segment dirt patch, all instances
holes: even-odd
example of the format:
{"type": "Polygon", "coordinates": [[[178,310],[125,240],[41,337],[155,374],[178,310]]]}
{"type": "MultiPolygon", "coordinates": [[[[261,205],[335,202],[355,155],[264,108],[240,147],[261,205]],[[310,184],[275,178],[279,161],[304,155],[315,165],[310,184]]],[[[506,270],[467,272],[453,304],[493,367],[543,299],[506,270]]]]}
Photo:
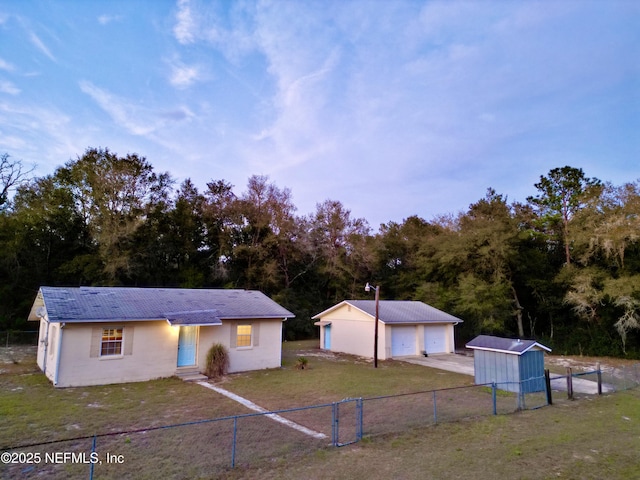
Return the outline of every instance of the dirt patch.
{"type": "Polygon", "coordinates": [[[12,346],[8,347],[0,347],[0,364],[8,364],[23,363],[28,360],[35,360],[37,352],[37,347],[33,346],[12,346]]]}
{"type": "Polygon", "coordinates": [[[596,370],[598,363],[602,371],[607,372],[612,372],[618,369],[631,366],[638,363],[638,360],[630,360],[607,357],[600,358],[596,357],[564,356],[558,356],[550,355],[545,357],[545,362],[550,366],[569,368],[575,371],[580,372],[591,371],[596,370]]]}
{"type": "Polygon", "coordinates": [[[297,357],[312,357],[330,359],[336,359],[336,355],[331,352],[321,351],[302,351],[296,354],[297,357]]]}
{"type": "Polygon", "coordinates": [[[36,359],[37,351],[37,347],[33,346],[11,346],[9,347],[0,347],[0,374],[22,374],[37,371],[36,359]]]}
{"type": "Polygon", "coordinates": [[[312,349],[299,350],[295,353],[295,357],[301,357],[318,358],[338,362],[350,362],[356,364],[369,364],[373,362],[373,359],[339,352],[334,352],[316,348],[312,349]]]}

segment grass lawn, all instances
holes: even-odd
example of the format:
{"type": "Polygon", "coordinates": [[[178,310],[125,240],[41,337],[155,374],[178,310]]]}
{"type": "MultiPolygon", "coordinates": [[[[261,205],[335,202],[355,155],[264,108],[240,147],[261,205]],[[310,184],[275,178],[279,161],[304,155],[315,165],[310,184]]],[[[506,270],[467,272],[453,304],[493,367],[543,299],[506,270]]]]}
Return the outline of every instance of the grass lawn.
{"type": "Polygon", "coordinates": [[[469,385],[473,385],[473,380],[470,376],[426,368],[402,362],[392,361],[379,361],[377,370],[373,368],[372,361],[349,355],[328,354],[319,350],[317,341],[305,341],[301,342],[284,342],[283,347],[283,369],[232,375],[221,385],[240,395],[258,399],[258,403],[264,407],[272,410],[333,402],[346,398],[365,397],[405,393],[469,385]],[[309,360],[307,367],[303,370],[295,369],[297,360],[301,355],[309,360]]]}
{"type": "Polygon", "coordinates": [[[441,424],[433,427],[412,430],[402,434],[377,436],[348,447],[316,451],[304,458],[286,462],[280,465],[234,472],[227,478],[242,479],[258,478],[265,479],[312,478],[353,480],[364,479],[487,479],[570,479],[575,480],[628,479],[639,479],[640,423],[640,392],[636,390],[599,398],[495,417],[491,416],[465,421],[441,424]]]}
{"type": "MultiPolygon", "coordinates": [[[[425,427],[401,426],[395,432],[370,434],[375,428],[366,426],[371,414],[365,409],[365,440],[343,448],[327,447],[327,441],[312,442],[300,434],[263,417],[238,420],[239,468],[229,469],[231,422],[227,421],[99,438],[97,451],[122,454],[124,465],[97,465],[94,478],[284,478],[363,479],[379,478],[494,479],[560,478],[567,479],[638,479],[640,440],[640,391],[636,390],[571,402],[558,402],[551,407],[508,415],[484,416],[425,427]],[[282,441],[292,437],[295,446],[282,441]]],[[[249,413],[246,408],[210,390],[172,378],[140,383],[55,390],[35,366],[35,357],[12,356],[10,360],[0,364],[0,448],[105,433],[139,429],[249,413]]],[[[352,397],[371,397],[471,385],[472,377],[394,361],[379,362],[378,370],[369,362],[351,356],[325,355],[317,348],[317,342],[285,342],[282,368],[227,376],[216,384],[271,410],[329,403],[352,397]],[[295,369],[299,355],[309,359],[305,370],[295,369]]],[[[0,465],[0,478],[88,478],[88,465],[64,464],[21,468],[0,465]]],[[[90,450],[90,439],[20,450],[30,452],[90,450]]],[[[417,396],[415,402],[386,406],[385,417],[406,414],[407,405],[429,412],[431,408],[417,396]]],[[[306,412],[294,419],[307,424],[313,423],[306,412]]],[[[490,395],[486,392],[470,398],[471,403],[490,395]]],[[[440,400],[446,410],[447,397],[440,400]]]]}

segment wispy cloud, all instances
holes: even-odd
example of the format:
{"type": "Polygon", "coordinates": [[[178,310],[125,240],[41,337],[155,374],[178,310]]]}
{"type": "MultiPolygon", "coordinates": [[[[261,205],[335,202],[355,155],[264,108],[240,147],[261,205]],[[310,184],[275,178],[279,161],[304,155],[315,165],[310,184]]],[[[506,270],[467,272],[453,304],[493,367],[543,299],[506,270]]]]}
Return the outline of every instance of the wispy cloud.
{"type": "Polygon", "coordinates": [[[208,5],[192,5],[191,0],[178,0],[173,31],[175,37],[178,42],[184,45],[202,42],[217,49],[229,60],[233,62],[237,61],[247,53],[255,50],[256,44],[254,19],[258,7],[252,2],[241,1],[231,2],[228,6],[230,11],[227,19],[222,19],[222,11],[225,7],[219,2],[214,2],[208,5]]]}
{"type": "Polygon", "coordinates": [[[177,6],[178,10],[176,14],[176,23],[173,30],[176,39],[182,44],[187,44],[195,42],[196,33],[195,35],[196,23],[191,12],[190,0],[178,0],[177,6]]]}
{"type": "Polygon", "coordinates": [[[115,22],[122,20],[123,17],[120,15],[103,14],[99,16],[97,20],[100,25],[106,25],[110,23],[115,22]]]}
{"type": "Polygon", "coordinates": [[[423,0],[324,0],[319,2],[258,0],[173,0],[169,9],[152,1],[135,29],[125,28],[112,13],[125,13],[100,5],[65,11],[50,5],[35,10],[22,1],[0,29],[9,42],[0,55],[0,104],[29,104],[74,112],[63,132],[56,132],[51,111],[45,126],[36,118],[37,112],[14,115],[0,110],[0,144],[25,138],[23,152],[35,145],[48,156],[48,144],[108,145],[119,150],[136,149],[169,166],[180,156],[182,175],[203,178],[216,174],[239,186],[252,173],[267,173],[277,184],[292,188],[300,210],[308,212],[325,197],[340,199],[357,215],[399,220],[404,213],[426,215],[464,208],[484,195],[487,186],[523,200],[515,185],[533,186],[539,175],[561,163],[582,166],[601,164],[601,169],[623,168],[609,158],[622,157],[628,167],[637,156],[637,145],[629,141],[638,124],[631,99],[639,77],[637,20],[638,7],[626,0],[603,2],[530,2],[423,0]],[[115,39],[136,44],[124,55],[105,55],[103,48],[115,39]],[[59,65],[80,65],[90,71],[74,92],[67,90],[77,68],[59,69],[59,65]],[[105,72],[126,72],[128,80],[105,72]],[[24,79],[29,71],[42,77],[24,79]]]}
{"type": "Polygon", "coordinates": [[[90,82],[82,80],[79,84],[81,91],[88,95],[119,125],[135,135],[145,136],[156,130],[157,126],[148,121],[148,118],[144,120],[141,117],[145,116],[140,108],[135,107],[131,102],[110,93],[96,86],[90,82]]]}
{"type": "Polygon", "coordinates": [[[15,66],[1,58],[0,59],[0,69],[3,70],[10,72],[16,71],[15,70],[15,66]]]}
{"type": "Polygon", "coordinates": [[[188,65],[179,60],[174,58],[175,59],[167,60],[170,70],[169,82],[175,87],[179,89],[185,89],[198,82],[203,81],[206,77],[203,72],[203,68],[199,65],[188,65]]]}
{"type": "Polygon", "coordinates": [[[79,128],[71,128],[71,119],[64,112],[57,109],[38,105],[22,104],[18,105],[14,103],[0,102],[0,143],[11,152],[20,152],[20,158],[27,162],[40,164],[42,162],[52,165],[57,165],[66,158],[69,158],[70,152],[77,152],[86,147],[83,143],[86,139],[79,128]],[[39,151],[38,146],[39,142],[45,141],[49,147],[44,151],[39,151]]]}
{"type": "Polygon", "coordinates": [[[51,52],[41,39],[33,32],[28,32],[29,38],[32,43],[46,56],[51,60],[55,62],[56,60],[55,56],[51,52]]]}
{"type": "Polygon", "coordinates": [[[88,95],[97,103],[99,107],[107,113],[117,125],[125,129],[130,133],[134,135],[147,137],[155,141],[154,133],[168,125],[190,120],[194,115],[186,106],[173,109],[154,110],[136,105],[129,100],[118,96],[96,86],[91,82],[83,80],[79,82],[81,91],[88,95]]]}
{"type": "Polygon", "coordinates": [[[0,80],[0,92],[5,93],[12,95],[18,95],[21,91],[19,88],[15,86],[12,82],[4,80],[0,80]]]}
{"type": "Polygon", "coordinates": [[[416,205],[414,192],[429,191],[418,201],[440,203],[438,197],[450,199],[463,189],[466,195],[483,195],[486,187],[506,184],[524,174],[513,157],[543,162],[542,148],[526,149],[521,146],[544,132],[572,131],[571,104],[602,80],[607,59],[616,58],[606,45],[589,37],[589,30],[575,25],[587,19],[573,2],[546,9],[537,4],[491,2],[491,6],[435,0],[423,4],[416,2],[375,2],[376,10],[367,10],[365,2],[297,2],[258,2],[254,8],[228,8],[223,13],[180,1],[185,17],[190,19],[189,42],[200,42],[240,65],[257,51],[267,67],[259,73],[271,81],[256,110],[261,118],[234,148],[257,171],[277,173],[279,179],[300,186],[305,180],[309,192],[324,190],[319,195],[329,194],[326,183],[319,190],[315,178],[331,178],[334,192],[351,191],[345,183],[403,185],[406,205],[416,205]],[[467,171],[481,184],[476,192],[461,186],[467,171]],[[600,62],[589,62],[582,56],[589,52],[599,54],[600,62]],[[451,188],[454,176],[460,184],[451,188]]]}

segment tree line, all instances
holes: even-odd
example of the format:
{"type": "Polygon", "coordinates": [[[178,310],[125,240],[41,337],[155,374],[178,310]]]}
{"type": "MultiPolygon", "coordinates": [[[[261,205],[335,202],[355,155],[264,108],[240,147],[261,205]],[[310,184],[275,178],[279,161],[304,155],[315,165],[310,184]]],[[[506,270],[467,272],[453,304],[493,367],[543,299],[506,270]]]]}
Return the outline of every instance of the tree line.
{"type": "Polygon", "coordinates": [[[537,339],[553,348],[556,353],[640,357],[640,179],[618,186],[587,177],[581,169],[567,166],[549,171],[534,185],[538,194],[523,203],[511,202],[491,188],[464,212],[443,215],[428,221],[418,216],[381,225],[375,233],[364,218],[354,218],[339,200],[323,200],[310,215],[298,215],[289,189],[278,187],[265,176],[252,175],[241,193],[224,180],[211,180],[202,192],[188,179],[177,186],[169,173],[158,173],[145,158],[133,153],[122,157],[106,149],[91,148],[45,177],[29,178],[21,163],[4,154],[0,161],[0,329],[25,329],[28,311],[40,285],[78,286],[85,285],[240,288],[261,290],[297,315],[285,323],[286,339],[310,338],[318,334],[310,317],[344,299],[369,298],[362,287],[368,282],[380,285],[380,299],[420,300],[464,319],[456,335],[461,343],[481,333],[537,339]]]}

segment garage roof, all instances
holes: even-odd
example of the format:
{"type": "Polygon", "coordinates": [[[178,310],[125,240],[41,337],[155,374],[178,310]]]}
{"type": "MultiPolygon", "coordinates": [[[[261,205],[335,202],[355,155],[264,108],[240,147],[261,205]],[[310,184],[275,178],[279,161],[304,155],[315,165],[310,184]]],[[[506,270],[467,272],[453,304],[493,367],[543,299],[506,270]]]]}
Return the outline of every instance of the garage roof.
{"type": "MultiPolygon", "coordinates": [[[[379,320],[386,324],[404,324],[427,323],[460,323],[464,321],[422,302],[416,301],[382,300],[379,303],[379,320]]],[[[375,300],[346,300],[314,316],[313,319],[319,319],[329,313],[345,305],[350,305],[375,318],[375,300]]]]}

